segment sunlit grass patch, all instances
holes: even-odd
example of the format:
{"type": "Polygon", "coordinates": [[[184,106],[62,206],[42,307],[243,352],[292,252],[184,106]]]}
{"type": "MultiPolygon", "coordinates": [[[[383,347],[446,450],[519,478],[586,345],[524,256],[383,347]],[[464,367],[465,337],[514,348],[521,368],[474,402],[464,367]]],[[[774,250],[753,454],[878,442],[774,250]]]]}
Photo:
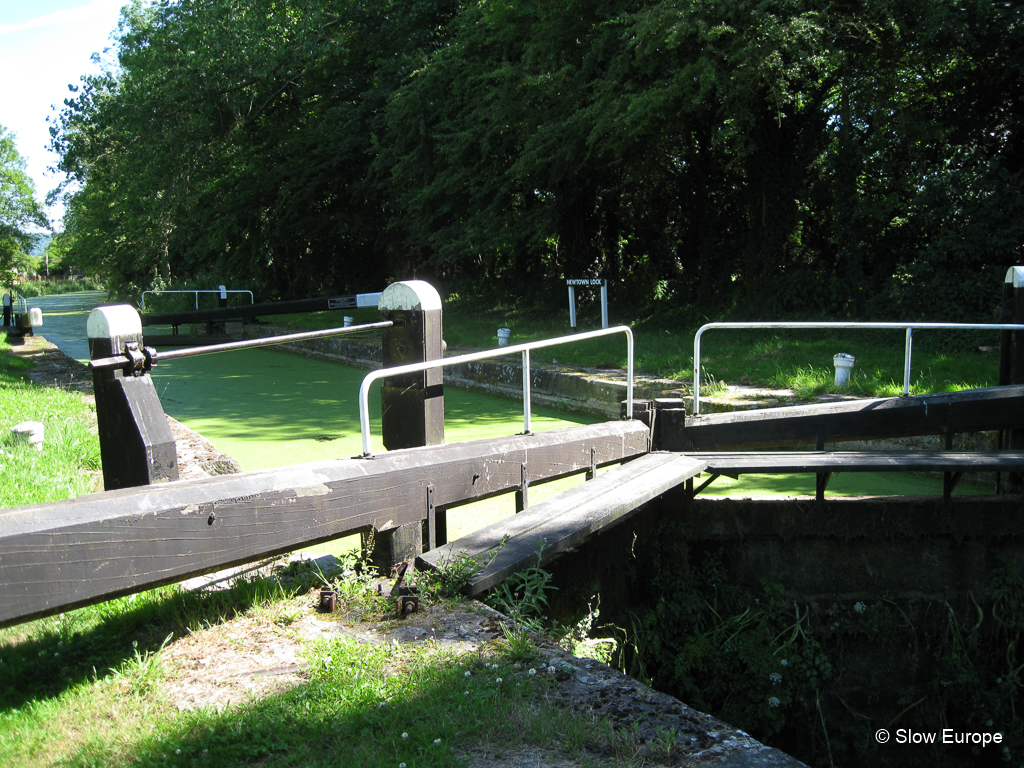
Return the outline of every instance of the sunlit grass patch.
{"type": "Polygon", "coordinates": [[[0,507],[4,507],[70,498],[96,489],[96,474],[100,466],[99,441],[94,429],[94,408],[84,402],[80,393],[35,385],[27,381],[24,374],[32,365],[8,353],[10,348],[5,342],[0,342],[0,507]],[[30,445],[16,443],[11,434],[11,428],[24,421],[36,421],[44,424],[44,439],[41,452],[30,445]]]}

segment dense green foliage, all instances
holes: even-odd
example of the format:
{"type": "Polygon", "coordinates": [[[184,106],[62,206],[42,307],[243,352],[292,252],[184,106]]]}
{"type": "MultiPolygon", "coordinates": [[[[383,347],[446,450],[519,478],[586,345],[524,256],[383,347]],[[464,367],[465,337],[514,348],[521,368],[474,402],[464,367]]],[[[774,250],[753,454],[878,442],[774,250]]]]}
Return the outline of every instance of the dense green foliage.
{"type": "Polygon", "coordinates": [[[6,340],[0,340],[0,464],[0,508],[71,498],[95,490],[100,462],[99,441],[90,412],[94,407],[86,404],[78,392],[33,384],[24,375],[32,364],[10,354],[10,348],[6,340]],[[45,427],[42,450],[14,441],[10,429],[23,421],[37,421],[45,427]]]}
{"type": "Polygon", "coordinates": [[[67,232],[78,257],[122,294],[196,278],[254,288],[265,298],[380,288],[387,280],[426,276],[451,291],[563,302],[564,277],[601,276],[612,280],[617,305],[644,316],[686,309],[700,314],[773,315],[789,312],[946,319],[986,316],[1007,265],[1017,262],[1024,232],[1021,137],[1024,9],[995,0],[743,0],[693,3],[686,0],[485,1],[183,0],[125,9],[118,35],[119,71],[86,78],[59,118],[53,137],[69,179],[67,232]]]}
{"type": "Polygon", "coordinates": [[[14,137],[4,127],[0,125],[0,283],[8,284],[13,276],[12,270],[17,269],[19,273],[24,273],[35,260],[27,255],[35,243],[35,237],[32,231],[34,227],[48,227],[48,223],[35,197],[34,185],[25,170],[26,164],[16,148],[14,137]]]}
{"type": "Polygon", "coordinates": [[[17,293],[24,298],[31,298],[43,296],[57,295],[87,291],[102,291],[103,287],[96,279],[87,277],[80,279],[54,279],[42,280],[20,283],[17,289],[17,293]]]}
{"type": "Polygon", "coordinates": [[[672,525],[657,540],[643,593],[657,597],[632,612],[625,658],[632,674],[704,711],[708,711],[809,764],[814,766],[1019,765],[1024,742],[1021,711],[1024,625],[1024,576],[1009,563],[995,563],[988,595],[946,599],[925,595],[912,599],[864,592],[861,600],[849,595],[806,600],[788,595],[779,584],[766,582],[754,589],[741,585],[725,562],[728,556],[711,545],[685,544],[685,532],[672,525]],[[1002,733],[1001,744],[980,748],[949,744],[913,747],[879,743],[873,736],[878,728],[910,728],[921,732],[937,731],[936,722],[957,732],[1002,733]]]}

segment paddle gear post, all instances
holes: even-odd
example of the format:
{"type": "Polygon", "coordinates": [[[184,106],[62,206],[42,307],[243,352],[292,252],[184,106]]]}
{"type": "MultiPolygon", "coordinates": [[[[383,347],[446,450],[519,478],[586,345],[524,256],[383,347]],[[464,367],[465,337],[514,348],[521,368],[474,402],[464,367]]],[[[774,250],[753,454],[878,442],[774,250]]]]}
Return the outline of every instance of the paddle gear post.
{"type": "Polygon", "coordinates": [[[146,364],[149,351],[144,348],[141,320],[137,311],[128,304],[96,308],[90,313],[87,323],[90,356],[93,360],[121,355],[125,356],[125,366],[117,368],[99,368],[92,370],[105,490],[111,490],[146,485],[179,479],[175,441],[146,364]]]}
{"type": "MultiPolygon", "coordinates": [[[[381,295],[378,306],[384,320],[394,324],[382,331],[382,361],[385,368],[440,359],[443,355],[441,311],[441,299],[435,288],[424,281],[415,280],[391,284],[381,295]]],[[[382,406],[382,436],[386,450],[444,444],[444,428],[443,373],[441,369],[433,370],[384,379],[381,390],[382,406]]]]}
{"type": "MultiPolygon", "coordinates": [[[[382,361],[385,368],[440,359],[443,355],[441,299],[435,288],[425,281],[414,280],[391,284],[382,292],[378,305],[383,320],[394,324],[382,331],[382,361]]],[[[444,444],[444,415],[443,370],[437,369],[383,379],[381,389],[382,413],[382,440],[387,450],[444,444]]],[[[423,523],[413,523],[390,529],[373,531],[370,557],[375,566],[385,570],[422,553],[425,544],[444,542],[445,510],[433,508],[428,497],[424,503],[430,508],[423,523]]],[[[368,538],[364,536],[364,549],[370,549],[368,538]]]]}

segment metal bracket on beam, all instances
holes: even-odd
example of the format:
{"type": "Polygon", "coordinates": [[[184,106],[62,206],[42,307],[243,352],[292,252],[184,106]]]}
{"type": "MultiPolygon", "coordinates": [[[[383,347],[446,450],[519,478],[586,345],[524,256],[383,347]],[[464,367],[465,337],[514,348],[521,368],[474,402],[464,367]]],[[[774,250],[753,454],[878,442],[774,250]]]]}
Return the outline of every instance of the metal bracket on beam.
{"type": "Polygon", "coordinates": [[[695,496],[712,484],[716,480],[722,475],[720,474],[711,474],[711,476],[700,485],[696,489],[692,491],[692,496],[695,496]]]}
{"type": "Polygon", "coordinates": [[[944,499],[948,502],[951,498],[951,494],[964,475],[964,472],[961,471],[957,472],[948,472],[944,473],[943,489],[944,499]]]}
{"type": "Polygon", "coordinates": [[[435,500],[435,489],[433,484],[427,486],[426,502],[427,510],[426,518],[427,526],[427,550],[434,550],[437,546],[437,524],[435,500]]]}
{"type": "Polygon", "coordinates": [[[521,463],[521,481],[519,489],[515,491],[515,505],[517,514],[525,510],[529,505],[528,499],[529,477],[526,463],[521,463]]]}
{"type": "Polygon", "coordinates": [[[816,474],[816,501],[824,501],[824,494],[832,475],[832,472],[821,472],[816,474]]]}
{"type": "Polygon", "coordinates": [[[593,480],[596,476],[597,470],[596,447],[590,447],[590,466],[586,473],[586,480],[593,480]]]}

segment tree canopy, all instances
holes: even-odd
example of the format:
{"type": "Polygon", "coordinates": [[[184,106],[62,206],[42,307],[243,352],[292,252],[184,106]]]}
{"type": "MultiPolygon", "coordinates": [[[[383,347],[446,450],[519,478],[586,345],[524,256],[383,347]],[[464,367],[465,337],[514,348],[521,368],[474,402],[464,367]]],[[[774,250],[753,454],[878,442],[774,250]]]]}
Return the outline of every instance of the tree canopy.
{"type": "Polygon", "coordinates": [[[7,273],[14,268],[23,269],[27,259],[26,253],[33,248],[35,236],[33,230],[37,228],[49,229],[49,225],[40,205],[35,198],[34,184],[26,172],[26,163],[17,150],[14,136],[0,125],[0,274],[7,273]]]}
{"type": "Polygon", "coordinates": [[[1024,9],[994,0],[560,0],[406,0],[183,0],[125,9],[118,32],[118,70],[87,78],[67,101],[53,134],[69,181],[67,230],[79,263],[88,263],[124,292],[187,280],[246,283],[268,298],[381,288],[386,281],[421,275],[460,292],[491,291],[510,299],[530,291],[563,291],[565,277],[601,276],[613,281],[617,303],[639,313],[679,309],[762,317],[791,312],[914,318],[987,313],[1006,266],[1019,261],[1024,234],[1021,137],[1024,9]]]}

